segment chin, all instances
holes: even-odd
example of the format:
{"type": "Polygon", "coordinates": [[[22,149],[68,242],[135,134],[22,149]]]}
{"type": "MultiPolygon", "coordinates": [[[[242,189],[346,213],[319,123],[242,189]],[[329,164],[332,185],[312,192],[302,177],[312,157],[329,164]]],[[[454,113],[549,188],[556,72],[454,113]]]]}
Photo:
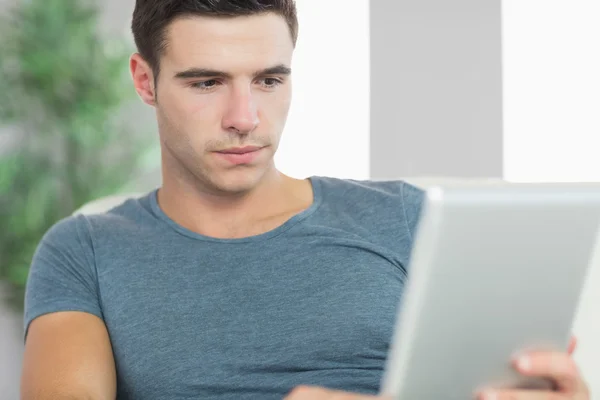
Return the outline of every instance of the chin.
{"type": "Polygon", "coordinates": [[[251,191],[260,184],[264,176],[264,171],[259,172],[253,168],[249,168],[248,170],[233,171],[229,171],[218,177],[212,181],[218,191],[233,194],[242,194],[251,191]]]}

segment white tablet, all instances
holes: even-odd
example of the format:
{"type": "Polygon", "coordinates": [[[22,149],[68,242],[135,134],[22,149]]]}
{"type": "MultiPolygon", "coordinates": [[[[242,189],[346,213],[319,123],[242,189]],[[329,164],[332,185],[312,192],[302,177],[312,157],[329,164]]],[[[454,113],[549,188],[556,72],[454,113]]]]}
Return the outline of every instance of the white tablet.
{"type": "Polygon", "coordinates": [[[566,350],[579,299],[596,244],[600,218],[600,184],[508,184],[503,186],[433,187],[427,190],[411,256],[408,281],[400,306],[385,373],[381,385],[381,393],[400,400],[466,400],[483,387],[505,387],[535,388],[547,386],[549,382],[522,377],[511,367],[511,357],[521,350],[566,350]]]}

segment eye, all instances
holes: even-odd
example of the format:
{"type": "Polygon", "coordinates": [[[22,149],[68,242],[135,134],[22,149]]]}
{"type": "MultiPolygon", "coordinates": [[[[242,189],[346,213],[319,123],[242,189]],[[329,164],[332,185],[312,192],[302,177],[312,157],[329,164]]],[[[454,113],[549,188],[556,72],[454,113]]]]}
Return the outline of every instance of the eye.
{"type": "Polygon", "coordinates": [[[274,88],[278,86],[283,83],[280,79],[274,78],[272,78],[268,77],[270,78],[265,78],[261,79],[260,84],[265,88],[269,89],[274,88]]]}
{"type": "Polygon", "coordinates": [[[193,88],[203,90],[208,90],[212,89],[218,85],[219,83],[217,80],[213,79],[204,81],[196,82],[195,82],[190,85],[193,88]]]}

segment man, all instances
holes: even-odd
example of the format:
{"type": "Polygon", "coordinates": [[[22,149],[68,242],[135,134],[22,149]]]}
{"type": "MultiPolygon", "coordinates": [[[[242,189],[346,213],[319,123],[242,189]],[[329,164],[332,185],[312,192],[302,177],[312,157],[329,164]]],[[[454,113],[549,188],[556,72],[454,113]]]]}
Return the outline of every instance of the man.
{"type": "MultiPolygon", "coordinates": [[[[421,191],[403,182],[364,182],[318,177],[302,180],[293,179],[276,170],[273,160],[291,101],[291,64],[298,28],[293,0],[137,0],[132,27],[139,52],[132,56],[130,65],[134,86],[142,100],[156,110],[162,154],[163,186],[139,199],[133,199],[103,215],[71,217],[59,222],[45,235],[34,256],[27,289],[25,324],[27,330],[22,389],[24,399],[279,399],[365,399],[377,394],[394,323],[396,307],[406,279],[406,267],[420,208],[421,191]]],[[[522,359],[519,368],[522,373],[555,378],[557,392],[497,392],[495,399],[537,399],[588,400],[585,386],[568,354],[534,354],[522,359]]],[[[313,90],[327,92],[327,70],[322,81],[315,81],[313,90]]]]}

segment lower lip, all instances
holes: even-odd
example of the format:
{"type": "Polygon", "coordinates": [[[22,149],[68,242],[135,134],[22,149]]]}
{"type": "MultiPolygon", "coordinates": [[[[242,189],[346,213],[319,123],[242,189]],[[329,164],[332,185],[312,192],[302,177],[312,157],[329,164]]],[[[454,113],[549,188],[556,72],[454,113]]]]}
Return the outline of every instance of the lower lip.
{"type": "Polygon", "coordinates": [[[257,158],[260,153],[262,149],[259,149],[254,151],[240,154],[230,153],[225,153],[217,152],[216,154],[230,163],[236,165],[250,164],[257,158]]]}

